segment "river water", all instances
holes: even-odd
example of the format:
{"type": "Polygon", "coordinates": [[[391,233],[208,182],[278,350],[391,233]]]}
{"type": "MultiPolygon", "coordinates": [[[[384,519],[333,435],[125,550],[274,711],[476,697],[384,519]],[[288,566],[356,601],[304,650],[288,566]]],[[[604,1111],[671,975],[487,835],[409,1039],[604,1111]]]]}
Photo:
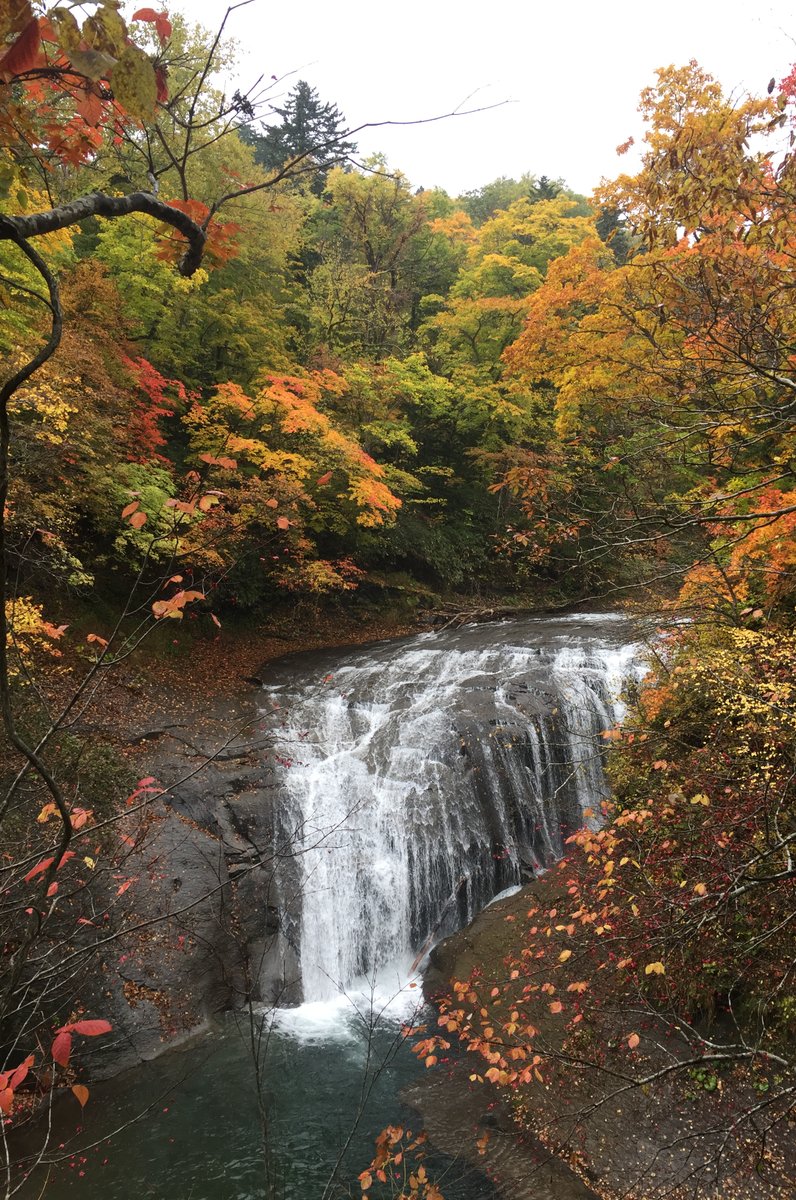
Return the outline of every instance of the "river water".
{"type": "MultiPolygon", "coordinates": [[[[640,631],[625,618],[602,614],[562,618],[532,618],[433,633],[344,652],[294,656],[270,667],[260,707],[273,736],[277,844],[292,847],[282,884],[281,932],[285,977],[291,971],[304,1003],[289,1009],[256,1011],[269,1153],[264,1159],[249,1016],[227,1016],[207,1039],[94,1090],[81,1131],[77,1103],[70,1097],[58,1107],[53,1145],[62,1161],[52,1167],[45,1191],[50,1200],[77,1195],[115,1200],[149,1197],[201,1200],[323,1200],[360,1193],[356,1177],[370,1160],[374,1135],[387,1123],[412,1124],[396,1095],[421,1069],[401,1035],[402,1022],[419,1022],[417,966],[434,941],[461,926],[502,890],[517,886],[558,858],[568,831],[597,819],[604,792],[602,732],[623,716],[622,692],[645,672],[640,631]],[[329,1175],[354,1125],[355,1131],[331,1188],[329,1175]]],[[[462,1164],[436,1159],[448,1200],[477,1200],[494,1195],[490,1182],[462,1164]]],[[[26,1195],[39,1196],[42,1178],[26,1195]]]]}

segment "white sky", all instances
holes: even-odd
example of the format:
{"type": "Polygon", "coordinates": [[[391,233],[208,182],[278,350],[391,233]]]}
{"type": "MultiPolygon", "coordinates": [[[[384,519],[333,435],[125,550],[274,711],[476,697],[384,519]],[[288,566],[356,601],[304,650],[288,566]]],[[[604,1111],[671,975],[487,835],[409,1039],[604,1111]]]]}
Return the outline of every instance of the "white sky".
{"type": "MultiPolygon", "coordinates": [[[[664,0],[655,6],[642,0],[504,0],[491,4],[486,0],[292,0],[256,0],[232,14],[227,27],[241,44],[241,91],[255,76],[296,74],[282,86],[281,99],[299,77],[308,80],[324,99],[337,103],[352,127],[366,121],[407,120],[449,112],[475,93],[464,108],[512,100],[506,107],[425,126],[372,130],[359,135],[360,155],[379,150],[417,186],[441,186],[454,195],[503,175],[518,177],[523,171],[564,178],[569,186],[588,195],[602,176],[611,177],[633,165],[630,157],[618,159],[615,146],[641,131],[636,109],[641,88],[654,82],[655,67],[695,59],[730,91],[763,93],[772,75],[781,80],[796,59],[796,3],[770,0],[664,0]]],[[[214,29],[226,10],[227,0],[176,0],[166,6],[214,29]]]]}

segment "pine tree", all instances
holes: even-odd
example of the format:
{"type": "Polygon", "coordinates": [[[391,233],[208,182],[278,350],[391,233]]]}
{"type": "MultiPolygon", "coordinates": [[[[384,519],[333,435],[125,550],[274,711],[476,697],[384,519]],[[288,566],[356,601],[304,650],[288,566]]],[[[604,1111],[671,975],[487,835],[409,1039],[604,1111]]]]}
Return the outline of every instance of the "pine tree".
{"type": "Polygon", "coordinates": [[[307,167],[311,169],[311,188],[318,195],[324,190],[328,170],[334,165],[340,163],[356,151],[356,143],[346,139],[346,121],[337,106],[331,103],[322,103],[315,89],[301,79],[288,97],[283,108],[275,107],[274,112],[282,122],[271,126],[264,135],[254,136],[256,161],[268,169],[276,170],[301,155],[307,155],[307,167]]]}

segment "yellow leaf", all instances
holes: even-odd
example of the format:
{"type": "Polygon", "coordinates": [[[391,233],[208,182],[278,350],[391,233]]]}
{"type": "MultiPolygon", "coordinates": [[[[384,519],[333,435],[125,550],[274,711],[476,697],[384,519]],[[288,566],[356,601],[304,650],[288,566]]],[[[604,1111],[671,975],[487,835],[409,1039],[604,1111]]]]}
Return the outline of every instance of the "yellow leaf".
{"type": "Polygon", "coordinates": [[[663,963],[658,961],[646,965],[645,970],[646,975],[656,974],[657,975],[665,975],[665,967],[663,963]]]}
{"type": "Polygon", "coordinates": [[[157,101],[157,85],[153,64],[144,52],[134,45],[128,45],[111,70],[111,82],[115,99],[131,117],[142,120],[152,117],[157,101]]]}

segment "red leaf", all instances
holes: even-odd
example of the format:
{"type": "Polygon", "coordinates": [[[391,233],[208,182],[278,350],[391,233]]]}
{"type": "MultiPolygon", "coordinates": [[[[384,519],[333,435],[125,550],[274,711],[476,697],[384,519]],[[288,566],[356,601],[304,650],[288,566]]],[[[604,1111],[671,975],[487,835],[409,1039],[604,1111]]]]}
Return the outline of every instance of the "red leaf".
{"type": "Polygon", "coordinates": [[[24,878],[24,882],[29,882],[34,878],[48,869],[54,861],[54,857],[50,857],[39,862],[24,878]]]}
{"type": "Polygon", "coordinates": [[[57,882],[52,882],[48,888],[46,895],[50,897],[56,894],[59,886],[57,882]]]}
{"type": "Polygon", "coordinates": [[[140,20],[154,24],[159,38],[164,43],[171,35],[172,31],[172,25],[165,11],[159,13],[151,8],[144,8],[137,11],[130,20],[140,20]]]}
{"type": "Polygon", "coordinates": [[[10,82],[13,78],[23,75],[40,64],[41,54],[41,41],[39,23],[37,18],[33,17],[26,25],[17,39],[0,59],[0,77],[10,82]]]}
{"type": "Polygon", "coordinates": [[[91,1020],[85,1020],[74,1023],[64,1028],[75,1033],[78,1033],[84,1036],[98,1036],[112,1031],[112,1026],[108,1021],[100,1019],[95,1019],[91,1020]]]}
{"type": "Polygon", "coordinates": [[[157,15],[155,23],[156,29],[161,42],[165,42],[171,35],[172,31],[172,25],[166,13],[164,12],[157,15]]]}
{"type": "Polygon", "coordinates": [[[13,1090],[19,1087],[26,1077],[30,1068],[34,1062],[34,1056],[30,1054],[12,1073],[9,1080],[9,1087],[13,1090]]]}
{"type": "Polygon", "coordinates": [[[0,1090],[0,1112],[7,1116],[11,1113],[14,1096],[14,1091],[10,1088],[7,1088],[0,1090]]]}
{"type": "Polygon", "coordinates": [[[62,1029],[57,1034],[53,1041],[51,1048],[52,1059],[64,1068],[68,1065],[72,1044],[72,1034],[66,1029],[62,1029]]]}
{"type": "Polygon", "coordinates": [[[330,470],[325,473],[319,477],[316,481],[318,485],[324,485],[330,481],[332,477],[332,471],[330,470]]]}
{"type": "Polygon", "coordinates": [[[164,66],[157,66],[155,69],[155,74],[157,89],[157,100],[161,103],[165,103],[169,100],[169,95],[166,72],[164,66]]]}

